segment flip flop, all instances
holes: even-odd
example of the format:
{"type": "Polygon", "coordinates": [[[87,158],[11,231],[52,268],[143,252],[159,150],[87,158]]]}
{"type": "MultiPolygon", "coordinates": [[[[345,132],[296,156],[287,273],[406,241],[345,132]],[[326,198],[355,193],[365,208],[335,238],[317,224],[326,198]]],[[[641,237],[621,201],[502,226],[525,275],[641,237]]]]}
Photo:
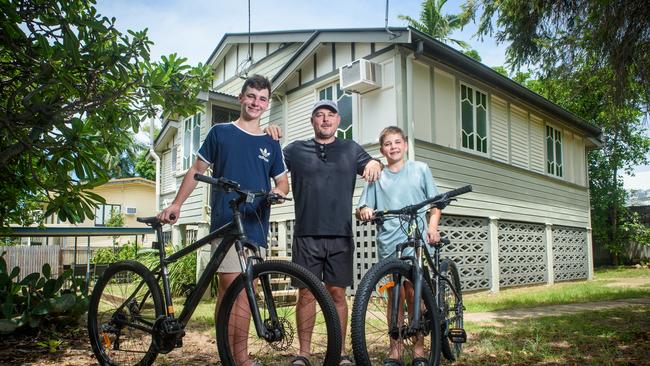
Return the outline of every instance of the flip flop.
{"type": "Polygon", "coordinates": [[[383,365],[386,366],[404,366],[404,363],[400,360],[392,358],[388,358],[384,360],[383,361],[383,365]]]}
{"type": "Polygon", "coordinates": [[[352,358],[348,355],[342,355],[340,359],[340,361],[339,366],[353,366],[355,365],[352,358]]]}
{"type": "Polygon", "coordinates": [[[311,366],[310,360],[305,357],[300,355],[296,355],[291,361],[291,362],[290,366],[311,366]],[[303,363],[298,363],[301,362],[303,363]]]}
{"type": "Polygon", "coordinates": [[[411,366],[428,366],[429,364],[429,360],[425,358],[421,357],[417,357],[412,360],[411,366]]]}

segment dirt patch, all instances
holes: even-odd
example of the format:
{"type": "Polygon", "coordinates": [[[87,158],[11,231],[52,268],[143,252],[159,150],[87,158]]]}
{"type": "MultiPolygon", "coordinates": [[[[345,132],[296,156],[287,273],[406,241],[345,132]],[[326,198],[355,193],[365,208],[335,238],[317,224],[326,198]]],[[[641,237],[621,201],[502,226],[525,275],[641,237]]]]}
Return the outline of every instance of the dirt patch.
{"type": "Polygon", "coordinates": [[[633,278],[625,278],[617,279],[607,284],[606,286],[611,287],[631,287],[636,288],[648,285],[650,285],[650,277],[635,277],[633,278]]]}
{"type": "MultiPolygon", "coordinates": [[[[0,365],[49,366],[84,366],[97,364],[89,343],[86,329],[70,329],[60,334],[57,339],[51,339],[45,334],[35,334],[31,336],[23,334],[18,337],[3,337],[0,341],[0,365]],[[47,346],[39,345],[39,342],[46,342],[50,339],[50,344],[54,345],[59,341],[63,342],[58,346],[54,346],[51,353],[47,346]]],[[[159,355],[154,365],[172,365],[176,366],[185,365],[220,365],[214,338],[204,333],[193,331],[189,331],[183,339],[184,346],[165,355],[159,355]]]]}

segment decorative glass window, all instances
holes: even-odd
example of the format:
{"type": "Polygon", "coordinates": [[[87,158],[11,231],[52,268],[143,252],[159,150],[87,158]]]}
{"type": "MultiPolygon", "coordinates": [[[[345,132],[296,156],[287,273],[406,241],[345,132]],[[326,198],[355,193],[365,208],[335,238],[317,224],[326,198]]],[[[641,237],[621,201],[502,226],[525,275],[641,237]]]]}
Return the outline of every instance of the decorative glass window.
{"type": "Polygon", "coordinates": [[[477,90],[467,85],[461,84],[460,96],[461,104],[461,133],[462,147],[468,149],[477,151],[483,153],[487,153],[488,149],[487,124],[487,94],[477,90]]]}
{"type": "Polygon", "coordinates": [[[189,117],[184,120],[184,130],[183,153],[183,169],[188,169],[196,159],[196,152],[198,151],[200,144],[200,128],[202,117],[202,113],[197,113],[196,115],[189,117]]]}
{"type": "Polygon", "coordinates": [[[105,226],[109,221],[113,213],[117,214],[121,212],[121,205],[117,204],[103,204],[105,205],[100,205],[96,207],[95,212],[95,226],[105,226]]]}
{"type": "Polygon", "coordinates": [[[546,169],[547,173],[559,177],[563,177],[563,167],[562,144],[562,132],[559,130],[550,126],[546,126],[546,169]]]}
{"type": "Polygon", "coordinates": [[[237,110],[233,110],[214,105],[212,107],[212,125],[222,123],[226,123],[236,121],[239,117],[240,111],[237,110]]]}
{"type": "Polygon", "coordinates": [[[328,99],[337,101],[339,112],[341,119],[337,133],[337,137],[343,139],[353,139],[352,116],[352,96],[350,92],[347,92],[340,89],[340,83],[337,83],[324,88],[319,91],[319,100],[328,99]]]}

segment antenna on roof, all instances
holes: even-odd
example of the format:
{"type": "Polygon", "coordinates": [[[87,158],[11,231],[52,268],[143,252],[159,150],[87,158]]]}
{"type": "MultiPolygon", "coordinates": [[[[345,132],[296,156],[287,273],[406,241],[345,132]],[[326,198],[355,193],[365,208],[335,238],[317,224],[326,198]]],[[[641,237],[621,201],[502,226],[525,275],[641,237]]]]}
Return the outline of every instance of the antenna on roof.
{"type": "Polygon", "coordinates": [[[249,69],[252,64],[252,54],[251,31],[251,7],[250,0],[248,0],[248,49],[247,58],[238,65],[239,74],[238,75],[240,78],[245,79],[248,77],[248,73],[249,69]]]}
{"type": "Polygon", "coordinates": [[[386,0],[385,15],[385,29],[387,33],[388,33],[394,38],[398,37],[399,35],[391,31],[388,27],[388,22],[389,4],[389,0],[386,0]]]}

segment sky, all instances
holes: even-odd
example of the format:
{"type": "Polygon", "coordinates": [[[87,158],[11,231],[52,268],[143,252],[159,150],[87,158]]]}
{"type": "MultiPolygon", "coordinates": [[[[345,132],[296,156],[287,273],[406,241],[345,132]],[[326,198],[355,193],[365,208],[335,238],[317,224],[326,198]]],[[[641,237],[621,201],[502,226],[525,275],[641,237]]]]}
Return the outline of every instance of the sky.
{"type": "MultiPolygon", "coordinates": [[[[152,59],[157,60],[163,55],[175,53],[188,59],[189,64],[205,63],[225,33],[246,33],[249,27],[248,1],[236,0],[97,0],[97,8],[99,13],[110,18],[115,16],[117,28],[122,31],[148,29],[148,36],[154,43],[151,50],[152,59]]],[[[282,30],[356,28],[381,28],[385,26],[387,0],[250,0],[250,31],[255,32],[282,30]]],[[[504,65],[507,44],[497,44],[492,37],[484,37],[481,41],[475,37],[476,26],[471,22],[462,30],[454,32],[450,37],[465,41],[480,54],[483,63],[490,67],[504,65]]],[[[421,9],[422,0],[388,0],[388,26],[401,27],[408,25],[405,21],[398,19],[398,15],[407,15],[417,19],[421,9]]],[[[625,177],[624,184],[626,189],[650,189],[650,166],[636,168],[636,177],[625,177]]],[[[448,0],[443,9],[443,13],[459,13],[463,0],[448,0]]]]}

